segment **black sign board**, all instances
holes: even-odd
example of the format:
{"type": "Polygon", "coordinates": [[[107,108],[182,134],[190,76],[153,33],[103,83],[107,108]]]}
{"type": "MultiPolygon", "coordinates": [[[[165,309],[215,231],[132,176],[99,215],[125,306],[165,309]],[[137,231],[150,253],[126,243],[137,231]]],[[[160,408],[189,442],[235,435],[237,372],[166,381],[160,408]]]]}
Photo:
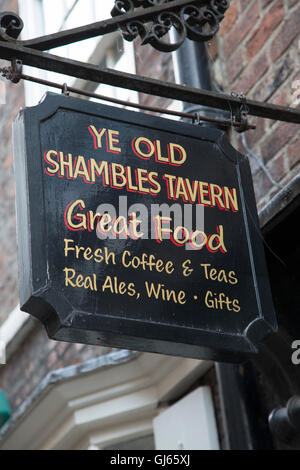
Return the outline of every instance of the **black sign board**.
{"type": "Polygon", "coordinates": [[[234,362],[257,352],[260,343],[268,333],[276,330],[276,325],[248,160],[231,146],[221,131],[133,112],[54,94],[47,94],[43,102],[35,107],[22,110],[14,125],[20,291],[21,309],[42,320],[51,339],[140,350],[174,355],[234,362]]]}

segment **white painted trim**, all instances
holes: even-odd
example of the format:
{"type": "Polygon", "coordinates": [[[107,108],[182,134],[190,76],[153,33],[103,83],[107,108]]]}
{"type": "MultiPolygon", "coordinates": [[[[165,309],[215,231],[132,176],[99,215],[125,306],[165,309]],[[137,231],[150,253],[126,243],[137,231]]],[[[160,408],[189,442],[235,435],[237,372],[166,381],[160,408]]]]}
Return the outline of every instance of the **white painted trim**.
{"type": "Polygon", "coordinates": [[[0,330],[0,339],[5,350],[6,354],[6,362],[8,362],[10,358],[15,351],[28,334],[32,331],[37,321],[32,317],[26,313],[21,311],[18,304],[9,315],[6,321],[1,325],[0,330]]]}
{"type": "Polygon", "coordinates": [[[155,444],[157,450],[166,450],[170,449],[175,450],[219,450],[219,445],[218,432],[215,415],[211,390],[209,386],[201,386],[186,395],[175,403],[159,413],[153,421],[155,444]]]}
{"type": "Polygon", "coordinates": [[[52,372],[44,385],[40,387],[40,392],[34,396],[20,414],[5,425],[0,443],[0,449],[24,450],[53,449],[88,449],[90,445],[96,445],[100,448],[147,435],[151,432],[151,422],[158,412],[158,405],[167,400],[179,398],[179,394],[211,367],[211,362],[144,353],[134,354],[123,350],[89,362],[99,365],[94,369],[84,364],[52,372]],[[121,364],[113,359],[121,357],[121,364]]]}
{"type": "MultiPolygon", "coordinates": [[[[20,15],[24,22],[24,29],[21,36],[22,40],[33,39],[31,38],[42,36],[48,32],[47,29],[48,23],[45,25],[45,16],[51,12],[53,20],[60,12],[53,13],[53,9],[50,0],[48,4],[43,4],[44,0],[24,0],[18,4],[20,15]]],[[[85,82],[75,78],[26,66],[24,66],[24,73],[40,78],[61,83],[67,82],[70,85],[80,88],[84,88],[85,82]]],[[[25,97],[25,105],[28,107],[37,105],[44,96],[47,91],[53,91],[53,88],[26,81],[24,81],[25,97]]],[[[97,64],[104,54],[103,52],[108,45],[114,40],[118,33],[110,35],[104,36],[97,41],[97,37],[89,40],[95,42],[95,46],[91,56],[88,51],[83,52],[88,56],[79,60],[97,64]]],[[[135,67],[134,48],[133,43],[125,42],[123,56],[126,55],[125,72],[135,73],[135,67]]],[[[54,54],[61,55],[74,58],[74,49],[72,45],[59,48],[54,50],[54,54]]],[[[129,94],[133,101],[138,99],[138,93],[131,91],[121,89],[117,89],[122,99],[127,99],[129,94]]],[[[52,22],[50,17],[49,23],[52,22]]]]}
{"type": "Polygon", "coordinates": [[[89,437],[88,442],[81,442],[82,448],[88,448],[91,446],[97,446],[98,449],[103,449],[106,447],[130,440],[151,435],[153,432],[153,418],[151,414],[150,418],[146,418],[123,424],[121,424],[115,428],[111,429],[107,428],[104,429],[99,432],[92,433],[89,437]]]}
{"type": "Polygon", "coordinates": [[[7,346],[20,329],[24,326],[25,322],[29,319],[29,315],[21,311],[18,304],[10,314],[7,319],[0,328],[0,336],[2,340],[5,344],[7,346]]]}

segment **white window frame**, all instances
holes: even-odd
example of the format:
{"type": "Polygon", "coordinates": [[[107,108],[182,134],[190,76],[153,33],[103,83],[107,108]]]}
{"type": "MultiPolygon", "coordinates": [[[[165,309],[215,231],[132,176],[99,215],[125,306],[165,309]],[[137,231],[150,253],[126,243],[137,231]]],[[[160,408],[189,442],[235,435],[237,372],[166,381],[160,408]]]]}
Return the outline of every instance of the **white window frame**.
{"type": "MultiPolygon", "coordinates": [[[[31,38],[42,36],[44,33],[44,18],[42,4],[41,0],[24,0],[19,2],[19,13],[24,23],[24,29],[21,36],[21,40],[33,39],[31,38]]],[[[44,86],[24,81],[25,101],[25,106],[33,106],[37,104],[47,90],[44,86]]],[[[24,65],[24,74],[32,74],[36,77],[46,79],[47,77],[47,72],[39,69],[34,69],[24,65]]]]}
{"type": "Polygon", "coordinates": [[[169,407],[162,411],[158,415],[154,420],[154,433],[156,450],[166,450],[170,449],[175,450],[219,450],[219,440],[212,394],[210,386],[201,386],[189,393],[169,407]]]}
{"type": "MultiPolygon", "coordinates": [[[[45,25],[43,0],[27,0],[19,2],[19,13],[24,22],[24,28],[21,38],[26,40],[45,35],[45,25]]],[[[61,83],[67,82],[71,86],[84,89],[86,85],[86,81],[75,79],[75,78],[26,66],[24,66],[24,73],[40,78],[61,83]]],[[[34,106],[38,104],[47,91],[56,91],[52,88],[49,88],[43,85],[35,84],[26,81],[24,82],[25,90],[25,102],[26,106],[34,106]]],[[[95,90],[102,94],[105,94],[125,100],[138,101],[138,93],[130,90],[123,90],[105,86],[99,87],[95,83],[95,90]]],[[[123,67],[122,71],[134,74],[136,73],[134,49],[134,44],[124,41],[124,54],[126,54],[126,71],[123,67]]],[[[85,61],[90,62],[92,58],[94,59],[103,55],[103,49],[111,44],[112,40],[118,36],[117,35],[109,35],[99,38],[91,57],[87,57],[85,61]]],[[[56,54],[57,52],[54,48],[53,53],[56,54]]],[[[118,69],[118,62],[115,64],[118,69]]]]}

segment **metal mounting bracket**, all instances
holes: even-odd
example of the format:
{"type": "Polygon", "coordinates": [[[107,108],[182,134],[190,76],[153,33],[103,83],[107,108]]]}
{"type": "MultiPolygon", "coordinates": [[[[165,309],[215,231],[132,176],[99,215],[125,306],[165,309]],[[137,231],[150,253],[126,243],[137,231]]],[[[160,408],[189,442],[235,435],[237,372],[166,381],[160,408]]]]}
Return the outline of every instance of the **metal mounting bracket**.
{"type": "Polygon", "coordinates": [[[2,76],[13,83],[16,84],[21,80],[22,76],[23,65],[21,60],[16,59],[12,59],[11,62],[11,66],[6,68],[1,69],[2,76]]]}
{"type": "MultiPolygon", "coordinates": [[[[232,96],[239,99],[240,101],[240,106],[236,106],[232,111],[232,118],[234,125],[235,123],[235,128],[238,133],[242,133],[254,127],[253,126],[249,124],[248,119],[249,108],[247,104],[247,100],[246,96],[242,93],[236,94],[238,93],[232,92],[231,95],[232,96]]],[[[255,129],[257,127],[255,126],[254,126],[255,129]]]]}
{"type": "MultiPolygon", "coordinates": [[[[26,41],[17,41],[18,45],[38,50],[47,50],[83,40],[107,34],[120,30],[125,40],[132,41],[138,37],[142,38],[142,44],[150,44],[155,48],[163,52],[170,52],[179,48],[186,38],[196,41],[207,41],[212,39],[218,31],[221,22],[230,4],[228,0],[116,0],[111,14],[113,18],[84,26],[63,31],[26,41]],[[173,43],[169,42],[168,33],[172,28],[176,29],[180,39],[173,43]]],[[[2,12],[0,16],[0,39],[4,41],[16,40],[23,29],[23,21],[17,14],[10,12],[2,12]]]]}
{"type": "MultiPolygon", "coordinates": [[[[23,28],[23,20],[14,13],[8,12],[0,13],[0,58],[11,62],[15,60],[20,61],[25,65],[66,75],[86,80],[132,90],[143,93],[228,111],[234,110],[233,118],[241,131],[246,130],[247,126],[245,112],[241,109],[241,101],[239,97],[184,86],[121,72],[57,56],[43,51],[86,39],[103,35],[120,29],[124,33],[124,29],[131,25],[129,29],[140,35],[141,28],[136,23],[141,22],[145,26],[148,22],[152,24],[151,31],[142,37],[143,43],[148,43],[160,49],[162,39],[167,33],[168,28],[175,27],[171,20],[166,22],[165,26],[154,28],[155,22],[167,17],[174,18],[179,16],[184,23],[186,37],[196,41],[208,31],[216,33],[221,19],[229,5],[228,0],[116,0],[115,7],[124,13],[110,19],[85,26],[26,41],[16,40],[23,28]],[[209,22],[210,15],[204,12],[204,6],[219,22],[212,31],[209,22]],[[145,8],[137,9],[140,5],[145,8]],[[215,13],[217,8],[219,16],[215,13]]],[[[247,114],[260,117],[294,123],[300,123],[300,110],[247,100],[247,114]]],[[[17,83],[19,75],[15,70],[10,71],[14,74],[13,79],[17,83]]],[[[161,50],[172,50],[167,46],[163,45],[161,50]]],[[[127,39],[134,40],[133,36],[127,39]]]]}

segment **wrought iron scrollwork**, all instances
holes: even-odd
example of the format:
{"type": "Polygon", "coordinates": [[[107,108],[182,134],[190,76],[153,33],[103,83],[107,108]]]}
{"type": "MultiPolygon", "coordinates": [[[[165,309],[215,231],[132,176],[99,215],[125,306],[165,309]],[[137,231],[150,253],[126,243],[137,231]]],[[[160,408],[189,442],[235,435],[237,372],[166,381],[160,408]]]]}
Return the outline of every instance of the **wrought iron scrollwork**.
{"type": "Polygon", "coordinates": [[[112,17],[117,16],[122,14],[129,13],[133,12],[135,8],[144,7],[142,8],[147,8],[159,5],[163,3],[166,3],[171,0],[115,0],[115,4],[111,13],[112,17]]]}
{"type": "Polygon", "coordinates": [[[150,22],[134,21],[128,20],[125,26],[119,27],[125,40],[132,41],[140,37],[143,45],[150,44],[159,51],[166,52],[170,52],[179,48],[186,38],[199,42],[211,40],[218,31],[221,22],[227,9],[229,8],[230,4],[228,0],[204,0],[192,1],[184,6],[178,7],[175,2],[173,10],[171,3],[175,0],[115,0],[115,4],[111,13],[112,17],[132,13],[139,7],[148,8],[164,4],[168,4],[168,11],[153,14],[150,22]],[[173,27],[177,33],[175,42],[171,43],[168,34],[173,27]],[[167,37],[167,41],[163,40],[167,37]]]}
{"type": "Polygon", "coordinates": [[[132,41],[139,37],[142,39],[142,45],[149,44],[163,52],[170,52],[178,48],[184,41],[186,37],[186,31],[183,22],[179,16],[170,12],[160,13],[156,18],[156,21],[152,23],[151,28],[147,28],[145,24],[139,21],[133,21],[126,24],[126,26],[121,28],[123,36],[125,40],[132,41]],[[175,43],[166,42],[162,39],[169,31],[173,26],[176,30],[179,38],[175,43]]]}
{"type": "Polygon", "coordinates": [[[0,35],[1,39],[8,41],[8,40],[17,39],[19,36],[22,30],[24,25],[22,20],[17,14],[10,12],[3,12],[1,13],[0,14],[0,35]]]}

